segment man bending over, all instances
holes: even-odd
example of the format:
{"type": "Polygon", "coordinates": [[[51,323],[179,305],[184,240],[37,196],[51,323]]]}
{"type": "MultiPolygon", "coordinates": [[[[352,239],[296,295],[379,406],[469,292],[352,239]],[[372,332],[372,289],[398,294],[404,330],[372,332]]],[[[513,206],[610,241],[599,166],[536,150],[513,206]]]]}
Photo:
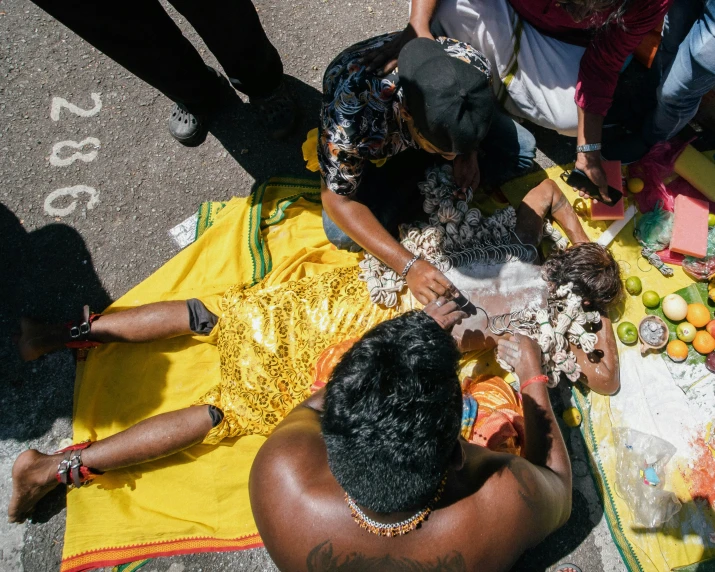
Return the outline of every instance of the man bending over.
{"type": "Polygon", "coordinates": [[[364,570],[386,571],[417,570],[491,571],[508,570],[525,550],[534,546],[567,521],[571,508],[571,468],[566,448],[554,416],[540,366],[540,346],[523,336],[499,341],[499,356],[514,367],[521,380],[526,433],[524,457],[494,452],[461,439],[462,398],[457,372],[459,352],[452,337],[424,312],[410,312],[373,328],[342,357],[325,388],[296,408],[276,429],[259,452],[253,466],[249,484],[252,509],[264,544],[280,569],[293,571],[364,570]]]}
{"type": "Polygon", "coordinates": [[[399,222],[412,222],[415,207],[420,203],[416,185],[435,156],[454,162],[456,184],[468,195],[479,185],[497,185],[531,167],[535,153],[535,140],[529,132],[497,109],[491,89],[491,74],[488,60],[470,45],[447,38],[432,40],[418,38],[407,44],[400,54],[398,71],[383,78],[368,70],[360,59],[388,42],[397,34],[387,34],[357,44],[344,51],[328,66],[323,79],[323,101],[319,131],[318,156],[322,178],[323,223],[328,239],[339,248],[354,251],[365,249],[407,279],[410,290],[421,303],[426,304],[446,292],[451,285],[441,272],[424,260],[416,260],[394,237],[399,222]],[[370,162],[382,162],[389,158],[385,166],[378,168],[370,162]]]}

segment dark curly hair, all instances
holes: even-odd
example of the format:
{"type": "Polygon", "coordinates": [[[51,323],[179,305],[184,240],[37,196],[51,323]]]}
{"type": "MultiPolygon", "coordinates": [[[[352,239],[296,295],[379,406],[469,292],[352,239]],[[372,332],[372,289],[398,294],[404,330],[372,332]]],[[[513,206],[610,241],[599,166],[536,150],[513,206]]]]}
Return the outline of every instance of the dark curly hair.
{"type": "Polygon", "coordinates": [[[457,371],[459,352],[453,338],[425,313],[413,311],[378,325],[364,335],[343,357],[335,368],[327,385],[321,425],[326,446],[330,470],[340,485],[358,504],[378,512],[385,513],[422,508],[433,498],[458,440],[461,424],[462,400],[457,371]]]}
{"type": "Polygon", "coordinates": [[[620,274],[620,267],[608,250],[596,243],[579,243],[562,252],[551,255],[544,264],[542,270],[542,277],[552,285],[556,287],[572,282],[574,293],[589,301],[596,309],[604,310],[612,304],[620,300],[623,295],[623,286],[620,274]]]}

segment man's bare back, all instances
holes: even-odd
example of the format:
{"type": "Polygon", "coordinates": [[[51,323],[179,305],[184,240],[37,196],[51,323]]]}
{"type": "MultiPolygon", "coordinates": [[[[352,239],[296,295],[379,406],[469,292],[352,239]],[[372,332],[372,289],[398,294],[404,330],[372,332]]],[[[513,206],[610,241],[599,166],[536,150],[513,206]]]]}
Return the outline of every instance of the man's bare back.
{"type": "MultiPolygon", "coordinates": [[[[404,536],[383,537],[363,529],[354,521],[346,499],[346,490],[338,483],[328,462],[329,454],[321,423],[323,392],[316,394],[292,412],[274,432],[259,452],[251,472],[250,493],[253,512],[260,533],[271,556],[281,570],[325,571],[330,570],[508,570],[525,550],[537,544],[569,518],[571,479],[568,456],[549,403],[545,384],[531,384],[523,393],[527,433],[526,458],[490,451],[455,436],[447,454],[446,484],[440,499],[425,522],[404,536]]],[[[523,380],[540,374],[540,350],[532,340],[520,337],[512,343],[521,356],[517,360],[504,354],[503,359],[513,359],[523,380]]],[[[420,509],[379,514],[361,506],[367,516],[380,523],[397,523],[412,517],[420,509]]],[[[379,491],[381,473],[366,459],[365,469],[379,491]]],[[[419,451],[402,451],[406,457],[413,455],[418,467],[423,458],[419,451]]],[[[374,459],[384,454],[377,444],[374,459]]],[[[342,381],[334,375],[328,386],[342,381]]],[[[360,415],[361,406],[356,403],[354,415],[360,415]]]]}
{"type": "MultiPolygon", "coordinates": [[[[450,468],[442,499],[420,529],[403,536],[390,538],[375,536],[359,528],[353,520],[342,489],[330,472],[324,443],[320,433],[319,414],[308,406],[301,406],[291,413],[262,449],[254,464],[251,477],[251,498],[254,515],[263,539],[273,559],[281,570],[306,570],[312,572],[343,570],[390,570],[490,571],[508,570],[525,550],[537,544],[562,522],[553,509],[563,503],[549,504],[550,495],[543,492],[549,486],[533,465],[519,457],[499,453],[462,441],[463,466],[450,468]]],[[[394,514],[384,522],[400,521],[410,514],[394,514]]]]}

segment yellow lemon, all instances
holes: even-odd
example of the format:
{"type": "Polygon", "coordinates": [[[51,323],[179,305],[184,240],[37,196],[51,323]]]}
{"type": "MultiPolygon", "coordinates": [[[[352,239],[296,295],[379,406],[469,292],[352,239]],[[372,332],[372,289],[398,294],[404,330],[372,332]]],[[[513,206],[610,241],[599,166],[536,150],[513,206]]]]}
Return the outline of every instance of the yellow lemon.
{"type": "Polygon", "coordinates": [[[570,427],[577,427],[581,424],[582,418],[581,414],[577,408],[573,407],[565,410],[562,415],[562,418],[566,424],[570,427]]]}
{"type": "Polygon", "coordinates": [[[627,184],[628,190],[632,193],[636,194],[641,192],[644,188],[644,181],[639,178],[629,178],[627,184]]]}

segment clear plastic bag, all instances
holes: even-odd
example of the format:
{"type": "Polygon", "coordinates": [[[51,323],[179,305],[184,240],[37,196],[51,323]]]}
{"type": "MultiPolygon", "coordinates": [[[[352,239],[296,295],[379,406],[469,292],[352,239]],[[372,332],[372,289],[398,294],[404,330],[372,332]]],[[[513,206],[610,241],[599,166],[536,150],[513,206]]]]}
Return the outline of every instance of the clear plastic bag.
{"type": "Polygon", "coordinates": [[[708,256],[702,259],[698,259],[690,256],[686,256],[683,261],[682,264],[683,269],[696,280],[703,281],[710,279],[715,273],[715,256],[708,256]]]}
{"type": "Polygon", "coordinates": [[[708,280],[715,275],[715,226],[710,228],[708,234],[707,249],[706,256],[700,259],[689,256],[685,257],[681,265],[685,271],[697,280],[703,281],[708,280]]]}
{"type": "Polygon", "coordinates": [[[637,523],[648,528],[655,528],[666,522],[681,509],[682,505],[674,493],[662,489],[665,478],[665,466],[676,451],[673,445],[657,437],[626,428],[613,428],[613,436],[617,453],[616,468],[616,491],[623,498],[633,512],[637,523]]]}

